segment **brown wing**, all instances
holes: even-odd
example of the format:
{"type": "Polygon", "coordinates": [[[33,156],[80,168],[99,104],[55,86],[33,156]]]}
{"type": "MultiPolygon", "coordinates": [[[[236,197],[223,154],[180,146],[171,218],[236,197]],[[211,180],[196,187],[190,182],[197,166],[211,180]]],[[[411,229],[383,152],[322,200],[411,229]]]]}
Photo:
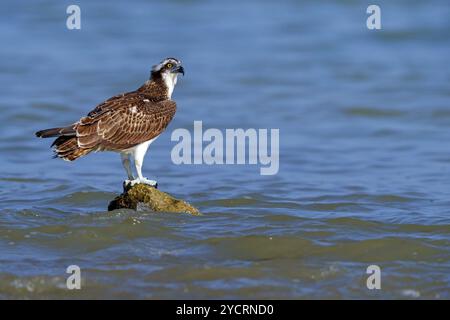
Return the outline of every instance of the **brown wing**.
{"type": "Polygon", "coordinates": [[[161,134],[170,122],[176,111],[176,103],[170,100],[166,100],[157,102],[153,102],[146,98],[143,94],[133,92],[122,95],[116,96],[104,102],[98,106],[85,117],[80,120],[76,127],[78,143],[81,148],[86,148],[102,150],[122,150],[127,149],[154,138],[161,134]]]}

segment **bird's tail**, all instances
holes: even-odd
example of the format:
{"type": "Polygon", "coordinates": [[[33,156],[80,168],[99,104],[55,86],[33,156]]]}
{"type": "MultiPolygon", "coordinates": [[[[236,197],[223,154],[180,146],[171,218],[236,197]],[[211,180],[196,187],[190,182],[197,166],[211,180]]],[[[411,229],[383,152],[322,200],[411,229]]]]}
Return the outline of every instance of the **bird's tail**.
{"type": "Polygon", "coordinates": [[[55,155],[53,156],[56,158],[61,158],[67,161],[71,161],[75,160],[80,157],[85,155],[92,151],[92,149],[81,148],[78,144],[78,140],[77,138],[75,129],[71,126],[70,127],[56,128],[47,129],[36,132],[36,136],[43,138],[57,137],[52,144],[51,147],[53,147],[55,155]]]}
{"type": "Polygon", "coordinates": [[[73,161],[80,157],[85,155],[92,151],[91,149],[80,148],[78,144],[77,137],[75,136],[60,136],[53,142],[52,147],[54,147],[55,157],[63,159],[67,161],[73,161]]]}
{"type": "Polygon", "coordinates": [[[63,136],[72,136],[76,135],[76,132],[73,126],[69,126],[67,127],[63,127],[46,129],[39,131],[35,133],[37,137],[44,138],[56,137],[63,136]]]}

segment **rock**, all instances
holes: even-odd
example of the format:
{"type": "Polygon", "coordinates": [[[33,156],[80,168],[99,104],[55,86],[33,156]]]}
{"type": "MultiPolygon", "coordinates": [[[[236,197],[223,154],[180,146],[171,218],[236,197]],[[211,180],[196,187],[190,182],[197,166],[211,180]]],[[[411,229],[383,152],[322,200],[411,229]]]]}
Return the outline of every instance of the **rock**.
{"type": "Polygon", "coordinates": [[[143,208],[158,212],[187,213],[194,215],[199,215],[200,213],[197,208],[192,206],[183,200],[177,199],[166,193],[159,190],[154,187],[144,184],[137,184],[133,186],[124,186],[124,192],[109,203],[108,211],[125,208],[137,210],[143,208]]]}

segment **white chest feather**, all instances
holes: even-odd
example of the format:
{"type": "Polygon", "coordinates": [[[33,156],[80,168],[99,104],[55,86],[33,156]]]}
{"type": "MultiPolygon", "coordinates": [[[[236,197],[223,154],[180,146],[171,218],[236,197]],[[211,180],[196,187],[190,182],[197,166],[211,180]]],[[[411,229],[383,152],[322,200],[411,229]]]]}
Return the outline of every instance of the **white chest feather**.
{"type": "Polygon", "coordinates": [[[170,100],[171,98],[171,96],[173,92],[175,86],[177,82],[177,78],[178,74],[176,73],[164,73],[163,72],[162,77],[168,89],[168,96],[170,100]]]}

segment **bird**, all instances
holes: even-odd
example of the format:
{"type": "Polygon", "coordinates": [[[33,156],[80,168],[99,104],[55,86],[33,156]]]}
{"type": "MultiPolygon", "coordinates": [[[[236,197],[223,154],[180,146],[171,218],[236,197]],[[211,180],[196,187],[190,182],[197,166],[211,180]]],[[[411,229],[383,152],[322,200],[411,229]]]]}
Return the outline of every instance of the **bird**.
{"type": "Polygon", "coordinates": [[[92,152],[109,151],[120,153],[122,164],[125,169],[128,179],[124,180],[125,185],[133,185],[141,183],[157,187],[157,181],[149,179],[143,176],[142,171],[144,157],[150,144],[155,141],[173,119],[177,109],[176,102],[172,100],[172,94],[179,75],[184,75],[184,69],[180,60],[175,58],[167,58],[153,66],[150,73],[150,78],[141,86],[137,90],[113,96],[98,105],[85,116],[70,125],[37,131],[35,135],[40,138],[56,138],[52,144],[55,158],[60,158],[67,161],[73,161],[92,152]],[[134,176],[131,166],[133,162],[137,176],[134,176]]]}

